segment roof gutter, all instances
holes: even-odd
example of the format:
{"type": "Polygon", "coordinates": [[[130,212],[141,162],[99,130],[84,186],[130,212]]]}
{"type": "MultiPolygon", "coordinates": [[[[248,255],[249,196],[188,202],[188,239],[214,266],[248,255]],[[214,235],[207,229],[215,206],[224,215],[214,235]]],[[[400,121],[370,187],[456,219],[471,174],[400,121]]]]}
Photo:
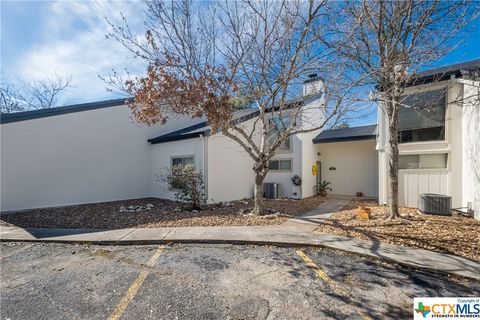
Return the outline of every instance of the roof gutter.
{"type": "Polygon", "coordinates": [[[313,140],[313,143],[316,144],[328,143],[343,142],[355,141],[368,140],[372,140],[376,139],[376,136],[374,135],[369,135],[365,136],[346,137],[342,138],[329,138],[317,140],[313,140]]]}
{"type": "Polygon", "coordinates": [[[201,131],[197,132],[195,132],[182,135],[172,135],[171,137],[165,136],[164,136],[157,138],[148,139],[147,141],[152,144],[156,144],[168,142],[184,140],[194,138],[196,138],[201,136],[205,133],[201,131]]]}
{"type": "Polygon", "coordinates": [[[4,114],[2,113],[0,117],[0,124],[4,124],[22,121],[32,120],[42,118],[67,114],[87,111],[99,109],[120,106],[124,106],[129,98],[124,98],[120,99],[116,99],[89,103],[85,103],[61,107],[57,107],[46,109],[27,111],[4,114]]]}

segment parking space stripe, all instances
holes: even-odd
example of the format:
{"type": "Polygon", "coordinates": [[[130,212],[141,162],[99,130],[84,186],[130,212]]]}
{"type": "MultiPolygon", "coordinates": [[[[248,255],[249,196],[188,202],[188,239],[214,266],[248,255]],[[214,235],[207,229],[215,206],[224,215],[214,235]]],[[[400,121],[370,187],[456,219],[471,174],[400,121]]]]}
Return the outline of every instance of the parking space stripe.
{"type": "MultiPolygon", "coordinates": [[[[129,304],[134,298],[138,292],[144,281],[150,272],[149,270],[142,270],[139,275],[129,288],[125,295],[117,305],[110,316],[109,316],[108,320],[117,320],[122,316],[129,304]]],[[[161,245],[155,252],[153,256],[149,260],[146,265],[149,267],[153,267],[163,251],[165,247],[161,245]]]]}
{"type": "Polygon", "coordinates": [[[318,277],[328,284],[330,285],[334,285],[334,281],[322,270],[302,251],[304,250],[296,250],[297,253],[307,264],[310,267],[314,270],[318,277]]]}
{"type": "MultiPolygon", "coordinates": [[[[305,254],[303,250],[297,250],[296,253],[305,261],[308,266],[314,270],[318,277],[331,287],[336,293],[342,296],[348,300],[350,300],[350,296],[351,294],[347,291],[339,287],[337,283],[332,279],[305,254]]],[[[368,313],[363,311],[358,311],[357,314],[364,320],[373,320],[368,313]]]]}

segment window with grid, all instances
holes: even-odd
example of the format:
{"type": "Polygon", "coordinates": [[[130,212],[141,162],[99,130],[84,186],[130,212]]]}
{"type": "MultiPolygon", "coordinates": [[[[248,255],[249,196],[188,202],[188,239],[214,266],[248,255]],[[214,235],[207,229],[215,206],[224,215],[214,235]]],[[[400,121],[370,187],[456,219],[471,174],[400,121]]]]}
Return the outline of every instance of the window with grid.
{"type": "Polygon", "coordinates": [[[416,154],[414,155],[403,155],[399,156],[399,169],[443,169],[447,168],[447,164],[448,156],[447,154],[416,154]]]}
{"type": "Polygon", "coordinates": [[[269,161],[269,170],[276,171],[291,171],[292,167],[292,160],[288,159],[286,160],[273,160],[269,161]]]}
{"type": "Polygon", "coordinates": [[[185,165],[189,164],[194,165],[194,160],[193,156],[178,156],[176,157],[172,157],[171,165],[173,166],[178,165],[185,165]]]}

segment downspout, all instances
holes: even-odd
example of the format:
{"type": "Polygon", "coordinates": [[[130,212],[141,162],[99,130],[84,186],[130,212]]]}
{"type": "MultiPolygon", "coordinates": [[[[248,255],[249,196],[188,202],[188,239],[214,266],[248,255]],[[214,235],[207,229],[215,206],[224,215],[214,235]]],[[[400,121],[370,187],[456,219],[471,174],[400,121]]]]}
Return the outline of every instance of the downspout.
{"type": "Polygon", "coordinates": [[[207,203],[208,201],[208,136],[204,134],[201,135],[203,142],[203,168],[204,188],[204,198],[207,203]]]}

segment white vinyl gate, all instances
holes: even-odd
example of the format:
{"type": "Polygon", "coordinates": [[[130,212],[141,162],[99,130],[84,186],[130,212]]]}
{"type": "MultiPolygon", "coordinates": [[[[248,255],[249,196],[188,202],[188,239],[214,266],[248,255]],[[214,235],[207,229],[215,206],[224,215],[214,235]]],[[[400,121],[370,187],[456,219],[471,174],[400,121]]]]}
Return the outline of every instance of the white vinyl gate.
{"type": "Polygon", "coordinates": [[[451,194],[450,185],[450,175],[447,169],[424,169],[420,170],[408,169],[399,170],[399,205],[407,207],[418,208],[420,195],[422,193],[432,193],[449,195],[451,194]]]}

